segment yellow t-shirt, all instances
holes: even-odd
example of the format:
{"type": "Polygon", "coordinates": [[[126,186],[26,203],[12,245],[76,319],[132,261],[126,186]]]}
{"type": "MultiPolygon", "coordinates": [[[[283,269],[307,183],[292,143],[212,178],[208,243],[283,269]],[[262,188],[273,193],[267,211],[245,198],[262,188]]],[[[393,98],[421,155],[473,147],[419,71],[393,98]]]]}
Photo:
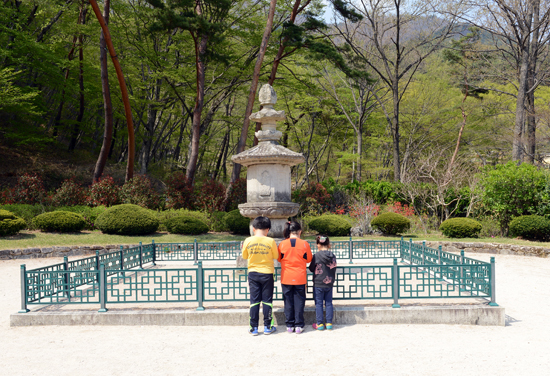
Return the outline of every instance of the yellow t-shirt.
{"type": "Polygon", "coordinates": [[[246,239],[243,244],[242,253],[242,257],[248,260],[248,271],[259,272],[257,273],[274,274],[274,260],[278,258],[278,252],[276,244],[273,238],[262,236],[253,236],[246,239]]]}

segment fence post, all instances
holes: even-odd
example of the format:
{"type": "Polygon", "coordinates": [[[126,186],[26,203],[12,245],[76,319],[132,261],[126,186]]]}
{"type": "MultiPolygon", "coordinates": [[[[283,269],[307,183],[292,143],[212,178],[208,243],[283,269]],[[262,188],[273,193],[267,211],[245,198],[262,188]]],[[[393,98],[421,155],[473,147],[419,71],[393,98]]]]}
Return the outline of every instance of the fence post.
{"type": "Polygon", "coordinates": [[[152,263],[154,267],[156,264],[156,247],[154,239],[152,241],[152,263]]]}
{"type": "Polygon", "coordinates": [[[69,272],[68,263],[68,257],[66,256],[64,256],[63,264],[64,266],[64,270],[65,272],[63,277],[65,294],[68,299],[70,299],[69,282],[69,275],[68,270],[69,272]]]}
{"type": "Polygon", "coordinates": [[[412,247],[413,243],[412,242],[412,238],[410,238],[409,241],[409,250],[410,262],[411,266],[413,262],[412,261],[412,247]]]}
{"type": "Polygon", "coordinates": [[[401,262],[403,262],[404,258],[403,251],[404,240],[403,236],[401,236],[400,245],[399,249],[400,253],[401,262]]]}
{"type": "Polygon", "coordinates": [[[422,264],[425,265],[426,265],[425,258],[425,253],[426,243],[427,242],[423,241],[422,246],[422,264]]]}
{"type": "Polygon", "coordinates": [[[491,301],[488,306],[499,306],[496,302],[496,297],[495,290],[496,286],[495,279],[495,258],[491,256],[490,263],[490,277],[491,297],[491,301]]]}
{"type": "Polygon", "coordinates": [[[441,263],[442,247],[440,244],[438,247],[438,265],[440,265],[439,270],[439,281],[443,281],[442,272],[441,263]]]}
{"type": "Polygon", "coordinates": [[[392,308],[400,308],[400,305],[398,304],[399,290],[399,273],[398,269],[397,260],[395,257],[393,260],[392,274],[393,298],[394,301],[392,305],[392,308]]]}
{"type": "Polygon", "coordinates": [[[142,242],[139,242],[139,265],[141,270],[143,268],[142,264],[143,265],[142,261],[143,255],[142,246],[142,242]]]}
{"type": "Polygon", "coordinates": [[[108,310],[106,307],[106,279],[105,266],[103,263],[100,265],[99,272],[99,292],[100,308],[98,312],[107,312],[108,310]]]}
{"type": "Polygon", "coordinates": [[[349,264],[353,264],[353,243],[352,238],[350,235],[349,242],[349,264]]]}
{"type": "Polygon", "coordinates": [[[464,264],[464,250],[461,250],[460,253],[460,277],[459,290],[461,291],[465,291],[464,284],[463,266],[464,264]]]}
{"type": "Polygon", "coordinates": [[[197,265],[198,263],[198,246],[197,241],[198,240],[194,239],[193,247],[194,259],[194,265],[197,265]]]}
{"type": "Polygon", "coordinates": [[[203,302],[203,293],[204,289],[203,282],[203,272],[202,261],[198,261],[197,276],[197,291],[198,305],[197,311],[204,311],[203,302]]]}
{"type": "Polygon", "coordinates": [[[21,309],[18,313],[25,313],[29,312],[29,309],[27,309],[27,299],[26,295],[27,291],[26,267],[26,266],[27,265],[23,264],[22,263],[20,272],[21,278],[21,309]]]}
{"type": "Polygon", "coordinates": [[[99,260],[99,252],[100,251],[96,250],[95,261],[95,270],[98,271],[98,272],[96,276],[96,282],[99,282],[99,265],[100,267],[99,260]]]}
{"type": "Polygon", "coordinates": [[[124,267],[124,252],[122,244],[120,247],[120,259],[119,264],[120,262],[120,268],[121,272],[120,275],[124,277],[124,271],[123,273],[124,267]]]}

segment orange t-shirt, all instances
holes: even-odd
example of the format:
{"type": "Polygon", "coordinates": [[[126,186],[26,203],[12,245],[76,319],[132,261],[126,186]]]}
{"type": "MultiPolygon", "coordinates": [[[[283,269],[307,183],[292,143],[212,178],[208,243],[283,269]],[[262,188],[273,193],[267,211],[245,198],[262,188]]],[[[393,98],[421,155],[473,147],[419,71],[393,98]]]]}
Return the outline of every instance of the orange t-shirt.
{"type": "Polygon", "coordinates": [[[278,247],[278,251],[279,255],[278,260],[281,264],[281,283],[289,285],[305,285],[307,282],[307,275],[306,266],[312,259],[312,254],[308,242],[297,238],[290,239],[287,239],[281,242],[278,247]]]}

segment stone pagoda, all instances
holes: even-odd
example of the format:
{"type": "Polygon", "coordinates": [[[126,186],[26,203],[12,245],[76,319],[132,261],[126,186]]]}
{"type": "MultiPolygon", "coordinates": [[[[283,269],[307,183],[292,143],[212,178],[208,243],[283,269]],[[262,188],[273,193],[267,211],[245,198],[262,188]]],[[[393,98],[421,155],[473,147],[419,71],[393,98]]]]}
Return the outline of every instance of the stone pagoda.
{"type": "Polygon", "coordinates": [[[291,167],[305,161],[304,155],[292,151],[278,144],[278,140],[282,137],[282,133],[276,129],[276,122],[285,120],[285,111],[277,111],[272,107],[276,104],[277,96],[271,85],[266,84],[261,87],[259,94],[259,102],[263,107],[261,111],[251,114],[249,120],[262,123],[262,129],[254,134],[258,140],[258,145],[232,157],[232,161],[247,167],[247,203],[239,205],[240,213],[244,216],[253,219],[259,216],[264,216],[270,218],[272,226],[269,236],[276,238],[282,238],[284,225],[288,218],[297,214],[299,209],[299,204],[291,202],[291,167]]]}

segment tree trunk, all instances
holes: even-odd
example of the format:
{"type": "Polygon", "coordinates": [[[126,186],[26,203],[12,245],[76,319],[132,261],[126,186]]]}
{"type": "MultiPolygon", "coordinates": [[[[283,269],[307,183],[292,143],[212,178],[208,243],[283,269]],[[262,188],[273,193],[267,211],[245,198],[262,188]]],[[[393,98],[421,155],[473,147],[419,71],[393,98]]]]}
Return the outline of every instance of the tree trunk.
{"type": "Polygon", "coordinates": [[[200,132],[202,110],[204,105],[204,92],[205,72],[206,66],[204,62],[208,38],[208,35],[201,35],[200,41],[196,41],[195,47],[196,51],[196,83],[197,87],[195,104],[193,112],[192,129],[192,135],[189,160],[187,166],[186,177],[190,185],[194,185],[196,171],[199,152],[200,132]]]}
{"type": "MultiPolygon", "coordinates": [[[[250,117],[255,100],[259,78],[261,68],[267,47],[270,38],[273,25],[273,21],[277,0],[271,0],[269,12],[267,21],[254,70],[246,109],[244,119],[243,125],[237,147],[237,154],[244,151],[248,134],[248,130],[250,122],[249,116],[250,117]]],[[[232,186],[232,185],[240,176],[242,166],[239,164],[234,164],[230,183],[226,192],[224,207],[230,195],[232,186]]]]}
{"type": "Polygon", "coordinates": [[[392,127],[393,149],[394,175],[394,181],[399,182],[401,178],[400,169],[400,155],[399,144],[400,140],[399,127],[399,96],[398,81],[399,80],[395,79],[392,86],[393,96],[393,110],[392,127]]]}
{"type": "Polygon", "coordinates": [[[133,176],[135,151],[135,145],[133,121],[131,111],[127,88],[121,68],[111,40],[110,32],[101,13],[96,0],[90,0],[90,3],[101,26],[110,55],[117,74],[118,79],[125,111],[128,131],[128,159],[126,173],[126,181],[130,180],[133,176]]]}
{"type": "MultiPolygon", "coordinates": [[[[72,132],[68,150],[71,152],[75,149],[77,141],[78,136],[80,132],[80,127],[83,119],[85,106],[84,86],[83,67],[83,62],[84,58],[83,51],[83,37],[82,33],[78,36],[79,48],[79,112],[72,132]]],[[[79,20],[79,24],[84,25],[86,21],[86,16],[87,10],[83,4],[80,11],[79,20]]]]}
{"type": "Polygon", "coordinates": [[[516,111],[513,141],[512,160],[521,162],[524,151],[524,146],[522,140],[523,132],[524,132],[526,108],[527,86],[529,67],[529,42],[531,27],[531,20],[533,12],[532,2],[529,2],[528,16],[527,17],[528,22],[522,27],[522,36],[521,43],[518,47],[521,53],[520,60],[518,83],[518,93],[516,103],[516,111]]]}
{"type": "MultiPolygon", "coordinates": [[[[104,109],[105,126],[102,145],[94,171],[93,182],[97,182],[102,175],[104,170],[111,146],[113,134],[113,113],[108,76],[107,51],[105,39],[103,31],[102,30],[100,38],[100,54],[101,76],[102,90],[104,109]]],[[[110,5],[110,0],[104,0],[104,7],[103,16],[107,25],[109,21],[110,5]]]]}
{"type": "Polygon", "coordinates": [[[526,144],[525,156],[524,161],[532,164],[535,162],[536,144],[536,132],[535,93],[535,78],[537,65],[539,44],[540,20],[540,0],[533,0],[533,24],[530,49],[530,57],[527,84],[527,124],[525,146],[526,144]]]}

